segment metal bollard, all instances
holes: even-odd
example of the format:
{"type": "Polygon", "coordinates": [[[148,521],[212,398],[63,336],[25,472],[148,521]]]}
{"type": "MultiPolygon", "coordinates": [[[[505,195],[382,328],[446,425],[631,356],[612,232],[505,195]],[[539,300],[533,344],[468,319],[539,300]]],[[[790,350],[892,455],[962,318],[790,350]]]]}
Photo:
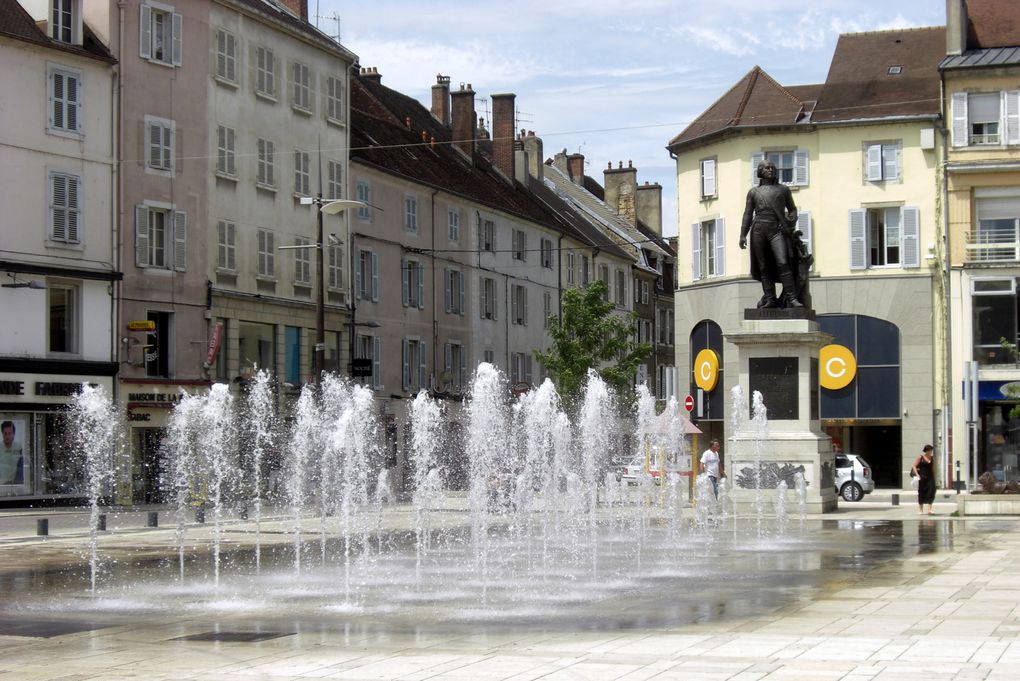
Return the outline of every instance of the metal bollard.
{"type": "Polygon", "coordinates": [[[896,506],[900,505],[900,496],[898,493],[894,493],[892,494],[891,495],[891,505],[896,506]]]}
{"type": "Polygon", "coordinates": [[[49,532],[49,522],[47,518],[37,519],[37,536],[48,536],[49,532]]]}
{"type": "Polygon", "coordinates": [[[152,528],[158,527],[158,511],[149,511],[147,518],[147,526],[152,528]]]}
{"type": "Polygon", "coordinates": [[[97,531],[107,531],[107,514],[99,514],[97,520],[97,531]]]}

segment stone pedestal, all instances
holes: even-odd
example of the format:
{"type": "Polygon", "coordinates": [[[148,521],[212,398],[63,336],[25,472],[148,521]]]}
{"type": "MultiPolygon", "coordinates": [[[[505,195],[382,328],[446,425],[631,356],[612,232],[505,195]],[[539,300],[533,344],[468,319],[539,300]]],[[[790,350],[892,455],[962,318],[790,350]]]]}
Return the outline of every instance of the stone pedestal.
{"type": "Polygon", "coordinates": [[[810,310],[746,310],[741,332],[726,335],[726,340],[738,347],[739,383],[747,404],[747,412],[742,417],[740,430],[733,432],[733,418],[729,418],[730,431],[727,438],[726,472],[738,510],[747,510],[757,499],[756,481],[760,480],[767,515],[772,513],[779,481],[786,480],[788,487],[786,507],[791,515],[797,513],[798,501],[794,483],[795,472],[801,472],[807,484],[807,513],[821,513],[836,510],[837,498],[834,488],[834,466],[830,438],[821,431],[819,419],[819,349],[831,341],[831,336],[822,333],[810,310]],[[761,392],[767,411],[767,432],[763,439],[751,417],[754,390],[761,392]]]}

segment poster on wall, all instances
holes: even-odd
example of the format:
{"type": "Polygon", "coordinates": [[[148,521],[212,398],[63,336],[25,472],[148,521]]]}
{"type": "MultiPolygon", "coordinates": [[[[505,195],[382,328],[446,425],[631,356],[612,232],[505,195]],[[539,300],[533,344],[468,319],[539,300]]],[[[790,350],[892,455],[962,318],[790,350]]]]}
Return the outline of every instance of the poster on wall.
{"type": "Polygon", "coordinates": [[[0,442],[0,493],[20,493],[24,487],[30,483],[30,469],[28,457],[28,449],[25,444],[27,439],[28,423],[26,419],[14,417],[10,415],[0,415],[0,431],[2,435],[0,442]]]}

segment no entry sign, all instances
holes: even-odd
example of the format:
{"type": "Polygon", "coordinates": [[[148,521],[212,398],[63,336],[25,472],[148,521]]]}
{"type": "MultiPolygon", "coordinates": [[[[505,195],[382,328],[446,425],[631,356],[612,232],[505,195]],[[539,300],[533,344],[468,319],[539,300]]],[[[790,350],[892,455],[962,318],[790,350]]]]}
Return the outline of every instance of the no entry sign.
{"type": "Polygon", "coordinates": [[[687,395],[684,400],[684,405],[687,411],[692,413],[694,406],[694,401],[692,395],[687,395]]]}

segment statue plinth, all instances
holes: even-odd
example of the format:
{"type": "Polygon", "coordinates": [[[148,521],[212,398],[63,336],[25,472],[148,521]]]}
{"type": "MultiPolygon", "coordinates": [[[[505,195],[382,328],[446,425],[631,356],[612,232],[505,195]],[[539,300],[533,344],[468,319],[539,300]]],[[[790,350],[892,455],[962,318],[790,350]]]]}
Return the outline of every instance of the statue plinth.
{"type": "Polygon", "coordinates": [[[815,310],[804,307],[799,308],[745,308],[744,313],[744,321],[750,321],[773,320],[798,320],[805,319],[815,321],[815,310]]]}

